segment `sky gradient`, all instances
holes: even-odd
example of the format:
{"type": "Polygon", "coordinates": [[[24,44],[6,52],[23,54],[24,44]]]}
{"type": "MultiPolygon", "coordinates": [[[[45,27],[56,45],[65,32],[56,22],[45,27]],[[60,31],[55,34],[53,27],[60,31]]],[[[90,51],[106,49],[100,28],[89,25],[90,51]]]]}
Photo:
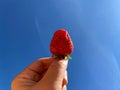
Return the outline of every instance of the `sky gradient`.
{"type": "Polygon", "coordinates": [[[57,29],[62,28],[67,29],[73,41],[74,45],[74,51],[71,55],[73,59],[69,61],[68,72],[69,79],[68,90],[119,90],[120,88],[120,30],[120,1],[118,0],[60,0],[47,0],[49,1],[43,0],[0,0],[0,74],[0,90],[10,90],[10,84],[13,78],[27,66],[38,58],[51,56],[49,49],[49,45],[53,34],[57,29]]]}

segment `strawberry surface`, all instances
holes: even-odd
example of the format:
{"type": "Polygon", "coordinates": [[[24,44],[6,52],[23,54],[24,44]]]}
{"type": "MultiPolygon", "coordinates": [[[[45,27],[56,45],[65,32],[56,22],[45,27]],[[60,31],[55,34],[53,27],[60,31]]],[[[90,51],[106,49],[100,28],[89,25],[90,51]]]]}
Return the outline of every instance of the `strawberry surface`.
{"type": "Polygon", "coordinates": [[[68,55],[72,53],[74,47],[71,39],[67,31],[63,29],[59,29],[61,30],[57,30],[54,34],[51,41],[50,46],[50,51],[53,55],[58,56],[64,56],[68,55]]]}

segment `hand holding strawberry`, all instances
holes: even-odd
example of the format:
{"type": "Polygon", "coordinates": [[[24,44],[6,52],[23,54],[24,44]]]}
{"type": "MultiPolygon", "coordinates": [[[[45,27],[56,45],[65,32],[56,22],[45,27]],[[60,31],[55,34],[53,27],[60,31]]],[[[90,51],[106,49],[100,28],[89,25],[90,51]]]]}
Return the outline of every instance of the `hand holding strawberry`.
{"type": "Polygon", "coordinates": [[[66,56],[69,60],[69,54],[71,54],[73,50],[73,44],[67,31],[62,29],[63,30],[57,30],[54,34],[50,44],[50,50],[53,55],[56,58],[60,60],[57,60],[53,58],[42,58],[39,60],[37,60],[30,65],[19,74],[16,76],[12,82],[11,87],[12,90],[44,90],[67,90],[67,82],[68,84],[67,75],[67,68],[68,60],[64,60],[66,59],[66,56]]]}

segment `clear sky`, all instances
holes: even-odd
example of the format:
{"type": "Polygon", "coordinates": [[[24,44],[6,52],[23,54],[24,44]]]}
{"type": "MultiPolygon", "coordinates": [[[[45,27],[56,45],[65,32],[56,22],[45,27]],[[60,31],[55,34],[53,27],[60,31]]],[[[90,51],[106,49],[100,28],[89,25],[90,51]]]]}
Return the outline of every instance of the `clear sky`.
{"type": "Polygon", "coordinates": [[[57,29],[62,28],[67,29],[73,41],[74,45],[74,51],[71,56],[73,57],[69,62],[68,70],[69,78],[68,90],[119,90],[120,86],[120,0],[46,0],[0,0],[0,90],[10,90],[10,84],[12,79],[21,71],[27,66],[38,58],[51,56],[49,49],[49,45],[52,35],[57,29]]]}

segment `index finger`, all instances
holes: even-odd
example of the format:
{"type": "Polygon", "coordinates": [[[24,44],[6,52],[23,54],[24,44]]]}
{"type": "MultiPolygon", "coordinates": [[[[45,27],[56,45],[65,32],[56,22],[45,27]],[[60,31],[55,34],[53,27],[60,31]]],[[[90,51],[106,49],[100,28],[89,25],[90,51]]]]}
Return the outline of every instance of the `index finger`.
{"type": "Polygon", "coordinates": [[[44,74],[47,70],[50,65],[54,59],[49,57],[50,58],[41,58],[37,60],[24,69],[17,77],[18,78],[29,80],[36,81],[36,82],[40,80],[43,76],[44,74]]]}
{"type": "Polygon", "coordinates": [[[41,58],[37,60],[27,67],[26,70],[28,68],[36,72],[40,73],[44,71],[45,69],[49,69],[48,68],[52,62],[53,60],[54,59],[49,57],[47,58],[41,58]]]}

